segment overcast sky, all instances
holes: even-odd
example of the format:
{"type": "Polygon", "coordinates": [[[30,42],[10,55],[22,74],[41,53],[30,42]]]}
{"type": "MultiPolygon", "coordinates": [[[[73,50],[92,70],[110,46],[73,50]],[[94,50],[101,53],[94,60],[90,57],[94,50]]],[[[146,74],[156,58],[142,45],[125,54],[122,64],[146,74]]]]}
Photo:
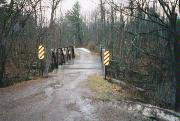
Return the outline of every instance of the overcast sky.
{"type": "MultiPolygon", "coordinates": [[[[78,1],[79,1],[81,8],[81,14],[84,15],[94,10],[98,7],[99,3],[99,0],[62,0],[61,4],[60,2],[60,7],[55,11],[57,11],[56,16],[58,19],[61,15],[60,12],[60,8],[63,14],[64,16],[66,12],[67,14],[67,11],[72,9],[73,5],[78,1]]],[[[46,8],[46,15],[45,15],[48,19],[50,18],[50,14],[51,12],[50,8],[46,8]]],[[[43,6],[47,6],[50,7],[50,2],[47,0],[43,0],[43,6]]]]}
{"type": "Polygon", "coordinates": [[[82,11],[80,12],[88,12],[94,9],[98,6],[99,2],[99,0],[63,0],[62,5],[62,10],[66,10],[64,11],[71,9],[75,3],[75,2],[79,1],[81,8],[82,11]]]}

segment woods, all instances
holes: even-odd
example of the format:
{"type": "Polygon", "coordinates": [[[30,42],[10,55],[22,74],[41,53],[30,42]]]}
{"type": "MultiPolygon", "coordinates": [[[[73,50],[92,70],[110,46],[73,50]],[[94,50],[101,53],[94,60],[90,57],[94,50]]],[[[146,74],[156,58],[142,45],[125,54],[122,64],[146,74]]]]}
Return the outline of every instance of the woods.
{"type": "Polygon", "coordinates": [[[37,54],[37,49],[40,43],[45,45],[47,51],[46,58],[44,62],[45,68],[46,73],[48,73],[50,67],[51,53],[50,51],[57,40],[58,36],[53,36],[55,29],[56,31],[55,24],[55,20],[54,18],[56,9],[60,2],[55,0],[49,1],[52,5],[51,18],[49,24],[46,22],[48,21],[45,15],[45,9],[47,9],[47,6],[43,6],[41,0],[32,0],[28,1],[20,0],[12,0],[10,1],[2,1],[0,4],[0,8],[2,12],[0,20],[0,31],[1,29],[0,38],[1,36],[0,43],[0,47],[1,45],[0,52],[0,85],[3,86],[11,85],[19,81],[23,81],[28,80],[34,77],[38,76],[38,72],[40,65],[37,54]]]}
{"type": "MultiPolygon", "coordinates": [[[[109,68],[109,75],[114,78],[127,82],[145,90],[145,92],[142,97],[144,98],[143,101],[156,105],[167,108],[176,108],[176,110],[179,110],[179,69],[179,47],[178,38],[179,34],[177,30],[178,29],[177,22],[177,13],[176,9],[178,6],[178,0],[171,1],[157,0],[150,1],[148,0],[129,0],[128,5],[120,2],[111,0],[105,1],[99,0],[99,6],[96,11],[100,12],[94,12],[91,18],[91,22],[89,28],[89,33],[92,33],[89,40],[94,40],[94,41],[108,50],[111,50],[112,54],[112,60],[111,65],[109,68]]],[[[134,97],[139,98],[139,95],[134,97]]]]}
{"type": "Polygon", "coordinates": [[[81,46],[90,45],[99,50],[100,47],[110,50],[112,54],[111,66],[107,69],[110,77],[132,84],[137,87],[145,90],[144,95],[135,94],[135,98],[140,98],[141,101],[166,108],[175,109],[179,112],[180,106],[180,44],[178,40],[180,39],[180,29],[178,28],[180,25],[176,9],[178,8],[178,0],[168,1],[170,0],[127,0],[126,3],[116,0],[99,0],[97,4],[97,8],[86,15],[82,15],[81,10],[81,5],[77,1],[71,10],[69,10],[64,14],[61,10],[61,0],[49,0],[50,5],[46,6],[42,5],[43,0],[10,0],[9,2],[5,0],[1,0],[0,5],[0,85],[3,86],[11,85],[17,82],[28,80],[38,75],[38,71],[39,61],[37,57],[37,48],[40,43],[45,45],[46,49],[45,69],[46,75],[49,71],[51,58],[51,49],[66,46],[81,46]],[[46,11],[47,7],[51,9],[50,19],[48,20],[46,11]],[[62,14],[60,17],[55,16],[57,12],[62,14]]]}
{"type": "MultiPolygon", "coordinates": [[[[2,1],[0,4],[1,8],[0,8],[2,12],[1,11],[0,28],[0,47],[1,45],[0,52],[0,59],[1,57],[0,64],[0,79],[1,85],[3,85],[7,82],[3,82],[6,80],[4,79],[8,77],[9,76],[5,76],[9,73],[7,71],[8,65],[12,64],[13,59],[17,59],[17,57],[24,54],[22,50],[20,49],[28,49],[21,46],[27,46],[28,43],[24,42],[22,42],[22,40],[26,40],[26,41],[30,38],[29,34],[28,36],[23,36],[27,33],[24,32],[28,32],[27,29],[26,22],[33,24],[32,18],[33,8],[37,7],[37,5],[39,2],[39,0],[27,1],[17,1],[11,0],[9,4],[8,5],[7,1],[2,1]],[[21,39],[21,41],[17,41],[20,37],[21,39]]],[[[21,64],[17,62],[17,66],[20,68],[21,64]]],[[[19,57],[18,61],[22,61],[19,57]]],[[[28,61],[27,65],[29,63],[28,61]]]]}

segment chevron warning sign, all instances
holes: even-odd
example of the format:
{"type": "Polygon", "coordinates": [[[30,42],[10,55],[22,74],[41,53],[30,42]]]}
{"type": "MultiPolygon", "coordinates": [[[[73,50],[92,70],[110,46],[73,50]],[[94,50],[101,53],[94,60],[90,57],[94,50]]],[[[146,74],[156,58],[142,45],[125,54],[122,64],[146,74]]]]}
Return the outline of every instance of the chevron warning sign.
{"type": "Polygon", "coordinates": [[[110,57],[111,55],[109,51],[105,51],[104,54],[104,65],[107,66],[110,64],[110,57]]]}
{"type": "Polygon", "coordinates": [[[41,61],[42,60],[45,58],[45,47],[42,46],[44,45],[40,45],[38,48],[38,57],[41,61]]]}

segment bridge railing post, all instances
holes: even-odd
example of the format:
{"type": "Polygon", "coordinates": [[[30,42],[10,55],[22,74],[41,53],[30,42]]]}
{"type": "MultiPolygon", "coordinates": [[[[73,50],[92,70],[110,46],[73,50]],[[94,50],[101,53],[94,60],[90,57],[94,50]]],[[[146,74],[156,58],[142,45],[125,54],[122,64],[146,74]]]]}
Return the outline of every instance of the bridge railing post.
{"type": "Polygon", "coordinates": [[[56,68],[58,69],[59,64],[59,60],[58,49],[56,49],[56,68]]]}
{"type": "Polygon", "coordinates": [[[50,70],[48,71],[53,71],[54,69],[58,69],[59,65],[62,65],[66,63],[66,61],[68,61],[74,59],[75,57],[74,47],[73,46],[69,46],[69,47],[60,48],[56,49],[51,49],[51,57],[50,70]]]}

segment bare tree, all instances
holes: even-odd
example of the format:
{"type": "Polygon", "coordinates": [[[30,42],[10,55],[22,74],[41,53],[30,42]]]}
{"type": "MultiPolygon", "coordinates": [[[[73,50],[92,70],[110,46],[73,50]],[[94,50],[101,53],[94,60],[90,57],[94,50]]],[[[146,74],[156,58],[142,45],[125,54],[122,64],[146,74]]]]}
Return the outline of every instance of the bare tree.
{"type": "MultiPolygon", "coordinates": [[[[163,31],[165,34],[167,31],[167,36],[165,35],[158,34],[157,36],[165,40],[167,44],[165,44],[168,51],[166,57],[164,57],[154,54],[143,48],[143,49],[139,47],[135,42],[136,41],[131,42],[134,47],[139,51],[147,55],[152,57],[157,58],[162,61],[167,61],[172,64],[170,64],[170,68],[172,67],[171,71],[168,73],[172,80],[175,80],[174,77],[176,77],[176,85],[177,86],[173,88],[176,89],[176,100],[175,107],[179,112],[180,106],[180,79],[180,75],[179,77],[180,69],[179,70],[180,63],[180,57],[179,53],[180,49],[180,45],[178,41],[177,28],[176,24],[177,22],[177,15],[175,10],[178,5],[178,0],[168,1],[170,0],[156,0],[152,1],[148,0],[136,0],[132,1],[130,0],[130,4],[129,7],[125,7],[122,12],[125,16],[129,16],[134,18],[138,20],[138,19],[144,21],[155,24],[157,26],[159,26],[150,31],[144,32],[138,32],[139,30],[136,32],[129,31],[129,33],[136,37],[135,41],[140,34],[141,35],[149,35],[153,33],[160,33],[163,31]],[[156,10],[154,11],[150,9],[156,4],[154,3],[156,3],[157,3],[160,11],[156,10]],[[135,13],[135,11],[138,11],[138,14],[135,13]],[[174,73],[172,72],[176,72],[176,74],[174,73]]],[[[107,2],[117,10],[120,11],[120,6],[119,6],[115,3],[111,1],[107,2]]],[[[172,85],[175,82],[171,81],[172,85]]],[[[139,26],[135,27],[137,28],[141,27],[137,24],[139,26]]],[[[144,30],[145,31],[148,29],[144,30]]]]}
{"type": "Polygon", "coordinates": [[[54,21],[54,18],[55,12],[58,6],[61,1],[62,0],[52,0],[51,3],[51,14],[50,23],[50,27],[51,27],[54,21]]]}
{"type": "Polygon", "coordinates": [[[33,8],[35,8],[39,2],[41,0],[31,0],[27,1],[23,0],[11,0],[9,4],[7,4],[1,8],[2,10],[3,19],[1,19],[1,23],[0,40],[0,47],[1,45],[0,52],[0,59],[1,57],[0,66],[0,82],[2,85],[4,77],[6,71],[5,67],[7,62],[8,55],[12,45],[13,45],[13,42],[11,38],[12,34],[16,31],[18,31],[17,29],[17,25],[19,25],[22,27],[24,27],[26,22],[32,14],[34,12],[33,8]],[[23,19],[19,19],[22,18],[22,15],[24,16],[23,19]]]}

